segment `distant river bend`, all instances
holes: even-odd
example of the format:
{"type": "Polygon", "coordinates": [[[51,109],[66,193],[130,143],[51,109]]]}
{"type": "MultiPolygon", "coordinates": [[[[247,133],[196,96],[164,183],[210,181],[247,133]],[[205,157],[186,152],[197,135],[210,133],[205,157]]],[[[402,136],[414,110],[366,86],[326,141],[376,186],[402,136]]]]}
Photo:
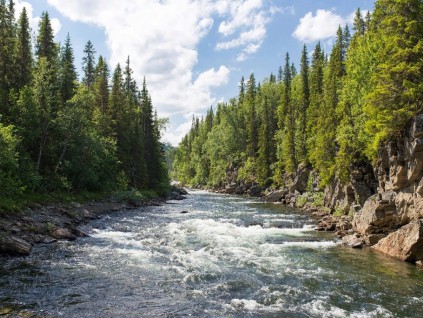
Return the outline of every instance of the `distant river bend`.
{"type": "Polygon", "coordinates": [[[248,198],[213,194],[201,191],[192,191],[188,199],[157,207],[151,207],[115,213],[93,222],[83,228],[92,236],[75,241],[36,246],[29,258],[0,258],[0,313],[12,317],[139,317],[387,317],[423,317],[423,273],[411,265],[389,259],[370,250],[359,251],[342,247],[329,234],[312,231],[313,223],[308,214],[279,205],[265,204],[248,198]]]}

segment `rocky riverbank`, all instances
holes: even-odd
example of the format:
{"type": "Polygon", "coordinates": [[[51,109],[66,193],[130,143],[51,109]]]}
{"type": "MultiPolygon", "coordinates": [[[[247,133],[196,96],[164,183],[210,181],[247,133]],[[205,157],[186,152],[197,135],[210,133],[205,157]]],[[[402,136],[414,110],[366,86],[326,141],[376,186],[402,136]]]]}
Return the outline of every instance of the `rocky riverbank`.
{"type": "MultiPolygon", "coordinates": [[[[29,255],[34,244],[50,244],[60,240],[74,240],[80,237],[85,237],[89,235],[79,229],[79,226],[85,222],[98,218],[103,214],[147,206],[164,204],[165,200],[160,198],[141,201],[129,201],[121,202],[116,200],[110,199],[98,201],[93,201],[82,204],[75,202],[67,204],[52,204],[42,206],[36,203],[33,207],[28,207],[19,212],[3,214],[0,218],[0,255],[22,256],[29,255]]],[[[183,188],[174,188],[170,193],[167,200],[182,200],[187,193],[183,188]]]]}
{"type": "Polygon", "coordinates": [[[95,219],[106,213],[115,212],[127,209],[133,209],[145,205],[153,205],[162,204],[164,201],[157,199],[135,204],[130,202],[123,203],[112,200],[95,201],[82,204],[74,202],[67,204],[54,204],[42,206],[37,204],[33,207],[25,209],[19,212],[4,214],[0,219],[0,255],[3,254],[15,256],[22,255],[29,255],[34,244],[50,244],[60,240],[74,240],[80,237],[89,236],[78,228],[84,222],[95,219]]]}
{"type": "Polygon", "coordinates": [[[353,247],[370,246],[376,250],[400,260],[419,264],[423,263],[423,113],[413,118],[404,129],[402,135],[380,146],[377,160],[373,165],[363,162],[350,167],[350,177],[348,182],[342,182],[337,178],[329,185],[321,189],[317,173],[306,166],[299,166],[295,174],[285,175],[285,185],[279,189],[263,189],[255,182],[246,183],[238,180],[237,167],[227,167],[227,182],[214,191],[233,194],[246,194],[262,198],[267,202],[284,204],[308,210],[318,218],[317,231],[333,231],[345,244],[353,247]]]}

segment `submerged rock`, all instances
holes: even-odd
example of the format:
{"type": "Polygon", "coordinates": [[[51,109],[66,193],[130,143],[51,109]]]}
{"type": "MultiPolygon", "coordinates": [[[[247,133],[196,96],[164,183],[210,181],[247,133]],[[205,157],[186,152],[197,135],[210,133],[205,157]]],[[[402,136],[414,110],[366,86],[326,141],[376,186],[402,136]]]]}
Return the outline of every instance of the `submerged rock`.
{"type": "Polygon", "coordinates": [[[398,259],[409,262],[414,262],[423,260],[423,220],[418,220],[402,227],[379,241],[373,248],[383,253],[398,259]]]}

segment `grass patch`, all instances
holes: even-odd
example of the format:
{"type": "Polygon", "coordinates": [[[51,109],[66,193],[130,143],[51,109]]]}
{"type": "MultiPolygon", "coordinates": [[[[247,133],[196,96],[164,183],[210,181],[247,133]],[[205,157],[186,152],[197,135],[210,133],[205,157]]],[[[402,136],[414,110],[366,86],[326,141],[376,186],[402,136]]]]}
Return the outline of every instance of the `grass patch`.
{"type": "Polygon", "coordinates": [[[109,193],[84,192],[77,192],[73,193],[69,192],[62,192],[40,193],[33,192],[23,193],[18,196],[14,198],[8,198],[0,197],[0,216],[12,213],[18,213],[26,207],[34,208],[38,205],[45,205],[55,203],[64,203],[77,202],[82,203],[93,200],[99,200],[104,199],[112,195],[109,193]]]}
{"type": "Polygon", "coordinates": [[[156,192],[152,190],[139,190],[131,189],[133,190],[115,192],[112,196],[112,198],[120,202],[134,202],[132,203],[142,202],[151,199],[157,198],[158,196],[156,192]]]}

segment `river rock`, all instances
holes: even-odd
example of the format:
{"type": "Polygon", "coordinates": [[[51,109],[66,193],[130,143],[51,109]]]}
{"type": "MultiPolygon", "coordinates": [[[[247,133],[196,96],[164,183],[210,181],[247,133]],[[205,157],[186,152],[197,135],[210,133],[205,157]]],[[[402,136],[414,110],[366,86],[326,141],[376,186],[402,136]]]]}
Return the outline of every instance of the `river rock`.
{"type": "Polygon", "coordinates": [[[408,224],[404,226],[380,240],[377,244],[373,246],[374,249],[388,255],[401,260],[409,262],[414,262],[423,260],[423,220],[419,220],[408,224]]]}
{"type": "Polygon", "coordinates": [[[287,190],[283,189],[281,190],[277,190],[270,193],[266,196],[265,201],[268,202],[272,203],[281,201],[286,196],[287,192],[287,190]]]}
{"type": "Polygon", "coordinates": [[[5,254],[14,256],[18,256],[20,255],[25,256],[30,254],[32,247],[32,245],[25,241],[15,236],[6,236],[2,234],[0,234],[0,254],[5,254]]]}
{"type": "Polygon", "coordinates": [[[72,233],[72,231],[66,228],[58,228],[52,231],[51,230],[50,236],[53,238],[57,239],[70,240],[68,241],[76,240],[77,236],[76,235],[72,233]]]}
{"type": "Polygon", "coordinates": [[[168,197],[167,199],[170,200],[181,200],[185,199],[180,193],[176,191],[172,191],[168,197]]]}
{"type": "Polygon", "coordinates": [[[347,235],[342,238],[342,244],[349,246],[353,248],[361,248],[363,245],[363,240],[356,234],[350,234],[352,235],[347,235]]]}
{"type": "Polygon", "coordinates": [[[387,236],[386,234],[368,234],[364,236],[364,243],[369,246],[372,246],[378,243],[379,241],[387,236]]]}

